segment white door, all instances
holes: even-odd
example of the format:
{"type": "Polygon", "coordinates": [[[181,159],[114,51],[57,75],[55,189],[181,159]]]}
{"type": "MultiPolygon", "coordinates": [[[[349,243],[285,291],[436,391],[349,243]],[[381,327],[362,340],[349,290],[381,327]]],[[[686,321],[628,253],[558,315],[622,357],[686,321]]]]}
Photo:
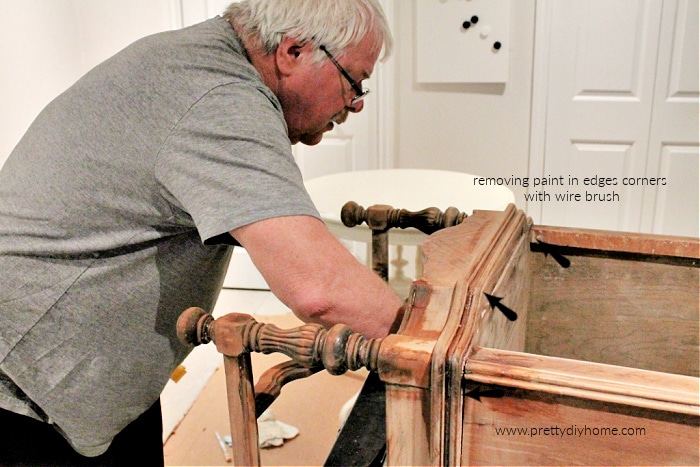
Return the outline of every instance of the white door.
{"type": "MultiPolygon", "coordinates": [[[[383,168],[394,168],[394,146],[393,133],[394,117],[393,113],[394,103],[394,59],[390,58],[386,61],[377,63],[371,78],[363,81],[363,86],[372,90],[364,101],[364,109],[358,114],[351,114],[346,122],[327,134],[319,145],[311,147],[299,144],[292,148],[305,180],[334,173],[358,170],[365,170],[383,168]]],[[[394,0],[379,0],[390,23],[394,17],[394,0]]]]}
{"type": "MultiPolygon", "coordinates": [[[[306,146],[302,144],[298,144],[293,147],[293,153],[305,180],[333,173],[377,168],[378,157],[376,143],[373,130],[376,126],[377,108],[376,91],[374,95],[370,94],[366,97],[363,110],[357,114],[351,114],[344,124],[335,127],[332,132],[326,133],[322,141],[317,146],[306,146]]],[[[363,82],[364,86],[372,90],[377,88],[372,86],[376,79],[372,78],[363,82]]]]}
{"type": "MultiPolygon", "coordinates": [[[[380,107],[390,108],[386,103],[391,97],[391,93],[384,90],[387,82],[391,79],[388,66],[378,62],[371,78],[364,81],[363,85],[372,91],[364,101],[364,109],[359,113],[350,115],[344,124],[335,127],[333,131],[326,134],[321,142],[315,146],[307,146],[300,144],[293,146],[293,153],[305,180],[338,172],[372,169],[391,166],[391,148],[391,140],[385,136],[378,118],[380,107]],[[379,149],[388,147],[388,151],[379,149]]],[[[255,268],[244,250],[236,247],[224,285],[228,288],[267,289],[267,285],[255,268]]],[[[198,22],[222,12],[231,0],[180,0],[183,27],[198,22]]],[[[390,4],[386,8],[390,15],[390,4]]]]}
{"type": "Polygon", "coordinates": [[[670,183],[655,190],[649,188],[645,194],[641,227],[643,231],[657,233],[698,236],[700,197],[698,190],[698,181],[700,173],[698,143],[699,124],[698,119],[698,81],[699,71],[698,62],[699,44],[698,20],[700,13],[698,0],[681,0],[672,2],[666,0],[662,13],[662,26],[659,44],[657,75],[649,140],[647,173],[667,178],[670,183]]]}
{"type": "Polygon", "coordinates": [[[614,230],[637,231],[698,236],[698,2],[694,0],[580,0],[574,1],[552,0],[538,3],[535,86],[546,86],[546,92],[535,90],[533,142],[537,143],[536,131],[542,132],[542,161],[534,151],[530,177],[540,177],[540,186],[530,186],[530,193],[539,197],[527,207],[540,215],[539,223],[614,230]],[[537,118],[537,111],[544,111],[544,117],[537,118]]]}
{"type": "MultiPolygon", "coordinates": [[[[348,120],[326,135],[320,144],[312,147],[299,144],[293,147],[293,152],[305,180],[332,173],[375,168],[381,163],[378,151],[377,115],[378,111],[377,89],[378,81],[377,77],[382,64],[378,64],[372,78],[362,83],[374,92],[366,98],[363,111],[358,114],[351,114],[348,120]]],[[[226,7],[235,0],[173,0],[180,10],[183,27],[202,21],[223,12],[226,7]]]]}

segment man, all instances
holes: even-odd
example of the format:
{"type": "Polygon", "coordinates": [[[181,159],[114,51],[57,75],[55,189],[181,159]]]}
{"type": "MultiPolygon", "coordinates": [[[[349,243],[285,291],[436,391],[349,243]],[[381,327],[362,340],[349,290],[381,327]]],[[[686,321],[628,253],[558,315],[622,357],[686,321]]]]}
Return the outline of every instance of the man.
{"type": "Polygon", "coordinates": [[[363,107],[362,80],[370,76],[383,47],[387,54],[392,44],[386,21],[376,0],[249,0],[231,5],[224,15],[182,30],[143,38],[91,71],[43,110],[0,171],[0,422],[13,428],[0,442],[0,465],[159,465],[163,464],[158,397],[170,374],[189,351],[175,337],[175,320],[190,305],[211,309],[218,295],[233,245],[244,246],[274,293],[302,319],[328,325],[341,322],[370,337],[386,335],[397,320],[402,301],[371,271],[358,263],[324,226],[306,192],[290,151],[290,143],[317,144],[326,132],[363,107]]]}

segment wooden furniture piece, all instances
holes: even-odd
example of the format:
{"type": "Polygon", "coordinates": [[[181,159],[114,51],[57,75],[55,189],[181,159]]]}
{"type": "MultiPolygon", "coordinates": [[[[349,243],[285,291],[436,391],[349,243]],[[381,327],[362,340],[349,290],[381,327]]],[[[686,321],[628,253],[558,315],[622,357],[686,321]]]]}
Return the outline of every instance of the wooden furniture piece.
{"type": "MultiPolygon", "coordinates": [[[[396,465],[698,465],[698,440],[700,418],[698,320],[700,245],[698,239],[535,226],[512,205],[504,211],[476,211],[459,225],[433,233],[423,246],[424,276],[412,284],[399,333],[369,341],[344,328],[294,330],[272,337],[251,329],[266,329],[264,324],[240,324],[241,318],[225,316],[214,322],[202,312],[196,320],[183,318],[181,337],[211,333],[220,351],[230,359],[248,351],[282,350],[314,367],[322,363],[334,373],[362,365],[377,372],[386,385],[387,462],[396,465]]],[[[248,387],[242,389],[235,380],[228,380],[229,404],[251,406],[248,387]]],[[[252,424],[232,410],[232,436],[252,424]]]]}

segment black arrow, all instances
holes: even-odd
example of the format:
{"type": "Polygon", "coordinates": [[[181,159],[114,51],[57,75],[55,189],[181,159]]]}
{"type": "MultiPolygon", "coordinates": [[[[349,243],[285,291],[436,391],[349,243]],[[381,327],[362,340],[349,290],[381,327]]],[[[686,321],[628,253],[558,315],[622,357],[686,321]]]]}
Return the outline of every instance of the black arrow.
{"type": "Polygon", "coordinates": [[[485,397],[500,398],[504,396],[504,391],[501,389],[488,389],[482,390],[481,386],[476,386],[476,387],[468,391],[465,395],[474,399],[481,402],[481,397],[485,397]]]}
{"type": "Polygon", "coordinates": [[[571,264],[570,260],[565,257],[557,252],[553,250],[552,246],[546,243],[542,242],[538,240],[538,244],[542,245],[545,256],[550,255],[560,266],[564,268],[568,268],[571,264]]]}
{"type": "Polygon", "coordinates": [[[504,298],[500,297],[497,297],[484,293],[486,296],[492,309],[495,308],[499,309],[510,321],[515,321],[518,317],[517,313],[499,302],[504,298]]]}

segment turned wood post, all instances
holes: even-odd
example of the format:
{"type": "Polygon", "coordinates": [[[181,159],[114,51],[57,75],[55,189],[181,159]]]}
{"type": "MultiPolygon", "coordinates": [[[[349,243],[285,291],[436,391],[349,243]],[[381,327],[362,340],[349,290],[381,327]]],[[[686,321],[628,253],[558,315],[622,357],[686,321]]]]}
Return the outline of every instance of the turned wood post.
{"type": "Polygon", "coordinates": [[[365,222],[372,232],[372,268],[383,280],[388,281],[388,262],[389,251],[388,231],[392,228],[415,228],[426,234],[431,234],[443,228],[455,226],[463,221],[468,216],[454,207],[449,207],[443,212],[434,207],[429,208],[416,212],[412,212],[405,209],[396,209],[391,206],[379,204],[364,208],[353,201],[349,201],[341,208],[341,220],[346,227],[354,227],[365,222]]]}
{"type": "Polygon", "coordinates": [[[178,335],[183,344],[198,345],[214,340],[220,352],[218,341],[225,348],[224,357],[224,365],[227,390],[227,402],[229,413],[231,437],[237,441],[232,452],[233,464],[239,466],[255,466],[260,464],[257,418],[255,408],[255,398],[250,354],[243,343],[243,332],[254,320],[250,316],[238,314],[229,315],[227,327],[213,326],[215,319],[200,308],[188,308],[179,318],[177,324],[178,335]]]}
{"type": "MultiPolygon", "coordinates": [[[[287,371],[263,382],[269,393],[276,393],[287,380],[302,377],[324,368],[332,374],[337,375],[364,367],[371,371],[377,371],[378,355],[382,339],[368,339],[360,334],[352,332],[346,325],[338,324],[328,329],[319,324],[310,323],[288,330],[283,330],[272,324],[259,323],[249,315],[234,313],[228,314],[216,319],[200,308],[192,307],[183,312],[176,323],[179,340],[188,345],[199,345],[214,341],[218,351],[224,355],[227,391],[233,448],[234,465],[260,465],[258,442],[257,417],[264,409],[257,409],[250,359],[250,352],[272,353],[279,352],[291,357],[294,363],[284,367],[287,371]],[[306,373],[297,371],[299,366],[307,369],[306,373]]],[[[263,403],[269,404],[275,397],[266,397],[263,403]]]]}

